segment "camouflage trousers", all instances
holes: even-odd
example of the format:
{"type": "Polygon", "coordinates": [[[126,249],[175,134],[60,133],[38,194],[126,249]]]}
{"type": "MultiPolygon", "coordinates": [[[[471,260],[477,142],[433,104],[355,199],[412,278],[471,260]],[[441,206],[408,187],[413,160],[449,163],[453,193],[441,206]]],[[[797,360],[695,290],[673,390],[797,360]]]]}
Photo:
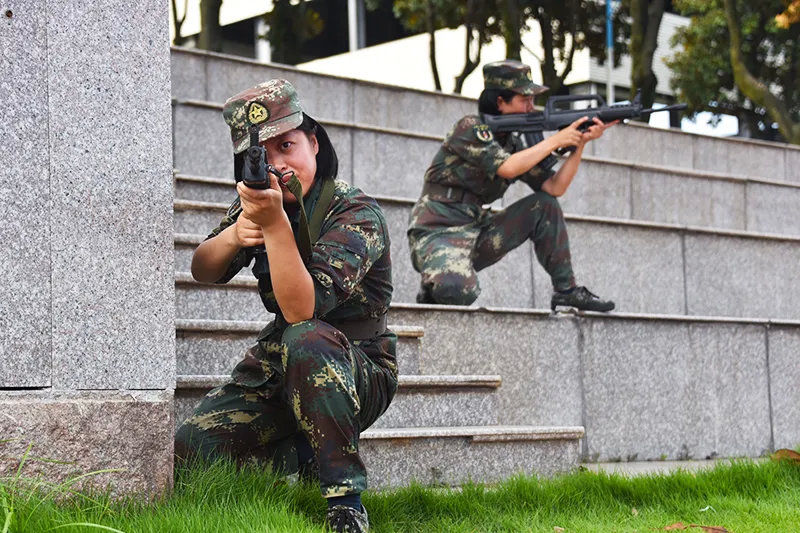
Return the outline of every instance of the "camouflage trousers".
{"type": "Polygon", "coordinates": [[[267,466],[280,473],[290,474],[299,471],[296,445],[298,434],[307,439],[318,461],[321,488],[324,498],[363,492],[366,488],[366,470],[358,452],[360,432],[368,427],[386,410],[397,388],[397,371],[395,362],[396,336],[390,332],[369,341],[350,341],[339,331],[322,320],[312,319],[280,329],[276,328],[246,352],[245,357],[235,368],[230,382],[209,392],[190,418],[178,430],[176,436],[176,456],[181,459],[199,455],[206,459],[229,457],[241,464],[248,463],[267,466]]]}
{"type": "Polygon", "coordinates": [[[411,218],[412,222],[408,233],[413,266],[422,275],[422,284],[438,304],[471,305],[481,293],[476,272],[497,262],[508,253],[529,239],[533,242],[537,259],[551,278],[554,290],[566,290],[575,285],[566,226],[562,210],[556,198],[540,191],[522,198],[497,214],[486,210],[478,211],[470,218],[458,217],[467,213],[452,213],[446,204],[423,198],[416,204],[411,218]],[[441,222],[452,216],[456,218],[449,227],[441,222]]]}

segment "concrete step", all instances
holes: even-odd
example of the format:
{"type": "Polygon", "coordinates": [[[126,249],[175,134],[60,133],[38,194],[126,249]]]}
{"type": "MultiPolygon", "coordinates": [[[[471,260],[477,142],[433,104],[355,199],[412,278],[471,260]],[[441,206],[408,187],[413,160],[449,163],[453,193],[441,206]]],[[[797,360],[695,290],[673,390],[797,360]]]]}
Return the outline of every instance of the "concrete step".
{"type": "MultiPolygon", "coordinates": [[[[287,79],[297,86],[304,106],[312,116],[329,121],[346,122],[441,136],[462,116],[476,111],[475,101],[461,96],[414,90],[313,73],[279,65],[267,65],[231,56],[173,48],[172,53],[172,96],[179,101],[200,101],[219,106],[231,95],[267,79],[278,77],[287,79]]],[[[785,144],[739,139],[726,139],[632,124],[611,129],[599,140],[589,144],[589,155],[602,156],[625,161],[800,183],[800,175],[796,171],[800,163],[800,148],[785,144]]],[[[389,167],[392,175],[403,166],[389,167]]],[[[216,122],[225,126],[216,110],[216,122]]],[[[227,175],[193,171],[208,175],[227,175]]],[[[176,136],[176,147],[182,140],[176,136]]]]}
{"type": "MultiPolygon", "coordinates": [[[[716,230],[671,224],[645,223],[616,219],[567,215],[573,265],[578,283],[616,302],[618,310],[629,312],[713,316],[797,318],[800,282],[796,265],[800,264],[800,237],[737,231],[716,230]]],[[[550,278],[538,263],[529,242],[479,274],[482,293],[475,305],[548,308],[552,289],[550,278]]],[[[413,302],[419,286],[419,276],[412,268],[405,233],[412,203],[408,200],[378,197],[389,224],[393,264],[394,302],[413,302]]],[[[175,231],[179,234],[206,234],[217,225],[227,208],[227,204],[175,201],[175,231]]],[[[197,237],[185,238],[181,235],[176,241],[176,265],[185,269],[197,237]]],[[[229,319],[254,320],[251,316],[228,315],[229,319]]],[[[188,318],[208,318],[212,317],[182,314],[188,318]]]]}
{"type": "Polygon", "coordinates": [[[370,488],[385,488],[406,485],[413,481],[428,485],[458,485],[474,479],[487,483],[501,481],[517,474],[548,476],[578,468],[580,454],[580,440],[583,435],[583,427],[484,426],[480,427],[455,427],[371,429],[361,434],[359,448],[367,468],[370,488]]]}
{"type": "Polygon", "coordinates": [[[391,322],[420,324],[425,330],[425,342],[420,361],[421,374],[475,373],[503,375],[503,386],[497,391],[501,424],[580,425],[587,429],[581,455],[591,461],[704,459],[710,457],[757,457],[767,450],[796,446],[800,439],[800,365],[796,364],[800,347],[800,322],[655,315],[618,314],[606,315],[596,313],[551,315],[544,311],[494,308],[483,309],[397,303],[390,310],[391,322]]]}
{"type": "MultiPolygon", "coordinates": [[[[398,392],[387,410],[373,425],[372,429],[453,426],[485,426],[498,424],[498,417],[496,397],[493,393],[502,383],[499,375],[415,375],[409,376],[399,375],[398,392]]],[[[193,411],[199,402],[210,389],[223,385],[229,381],[229,375],[177,375],[175,405],[176,426],[182,423],[193,411]]]]}
{"type": "Polygon", "coordinates": [[[800,174],[796,171],[800,163],[800,146],[748,139],[723,138],[687,133],[674,129],[659,129],[631,122],[624,127],[612,127],[598,140],[590,143],[590,155],[661,166],[674,167],[728,174],[739,177],[761,178],[785,182],[800,183],[800,174]]]}
{"type": "Polygon", "coordinates": [[[501,424],[582,425],[588,432],[580,455],[590,461],[704,459],[708,457],[760,456],[763,452],[800,443],[800,370],[795,357],[800,351],[800,321],[787,321],[684,316],[586,313],[552,315],[546,311],[494,308],[483,309],[411,304],[392,304],[389,323],[421,325],[425,332],[424,347],[420,354],[419,373],[433,375],[470,374],[503,375],[503,386],[495,392],[501,424]]]}
{"type": "MultiPolygon", "coordinates": [[[[566,195],[560,199],[564,211],[569,214],[618,218],[639,221],[688,225],[709,228],[773,233],[785,235],[800,235],[800,218],[795,215],[800,209],[800,185],[774,183],[674,170],[623,163],[586,156],[582,164],[580,174],[566,195]]],[[[175,177],[175,199],[229,204],[235,196],[234,180],[179,174],[175,177]]],[[[387,195],[385,191],[395,189],[396,195],[410,199],[421,185],[421,179],[412,177],[415,182],[402,187],[397,182],[377,182],[364,187],[370,194],[387,195]]],[[[507,206],[532,192],[525,184],[514,184],[497,206],[507,206]]]]}
{"type": "Polygon", "coordinates": [[[297,88],[304,110],[316,119],[352,122],[441,135],[460,117],[473,111],[476,107],[475,101],[469,98],[415,90],[333,76],[310,73],[290,66],[260,63],[236,57],[185,49],[173,48],[171,55],[172,99],[207,101],[222,104],[231,96],[258,83],[273,78],[287,79],[297,88]]]}
{"type": "MultiPolygon", "coordinates": [[[[240,360],[245,350],[254,344],[257,334],[267,325],[268,321],[189,320],[178,318],[176,322],[176,372],[180,375],[210,375],[229,374],[233,368],[240,360]]],[[[407,375],[418,374],[422,338],[425,331],[420,327],[401,325],[390,325],[389,328],[398,336],[397,353],[397,362],[400,372],[407,375]]]]}
{"type": "MultiPolygon", "coordinates": [[[[766,173],[750,178],[713,170],[696,171],[673,165],[648,165],[631,158],[618,160],[587,155],[569,191],[561,199],[565,213],[609,217],[725,229],[800,235],[800,181],[787,182],[766,173]]],[[[344,123],[329,123],[331,138],[340,156],[340,177],[373,195],[416,199],[421,191],[424,173],[441,143],[442,136],[421,135],[344,123]]],[[[232,182],[232,158],[228,131],[218,108],[184,104],[176,106],[174,164],[181,171],[176,183],[176,198],[228,202],[233,197],[232,182]],[[208,180],[201,176],[219,177],[223,180],[208,180]]],[[[516,183],[500,203],[508,205],[531,192],[525,184],[516,183]]]]}

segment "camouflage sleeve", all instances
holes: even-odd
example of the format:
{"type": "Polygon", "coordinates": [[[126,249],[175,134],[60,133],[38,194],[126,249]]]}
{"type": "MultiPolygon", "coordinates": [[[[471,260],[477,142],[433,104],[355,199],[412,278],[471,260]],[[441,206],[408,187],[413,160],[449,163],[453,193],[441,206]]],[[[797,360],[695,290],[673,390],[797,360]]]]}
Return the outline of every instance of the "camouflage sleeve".
{"type": "MultiPolygon", "coordinates": [[[[241,249],[233,258],[224,275],[214,283],[223,284],[229,281],[243,268],[251,263],[253,255],[249,249],[241,249]]],[[[212,230],[205,240],[215,237],[228,227],[235,223],[242,210],[239,197],[237,196],[229,208],[225,216],[217,227],[212,230]]]]}
{"type": "Polygon", "coordinates": [[[546,170],[537,165],[517,178],[527,184],[533,191],[540,191],[544,182],[556,173],[552,169],[546,170]]]}
{"type": "Polygon", "coordinates": [[[483,170],[489,178],[494,178],[498,168],[512,155],[502,147],[495,139],[490,129],[476,116],[468,116],[461,119],[455,126],[444,142],[445,147],[450,151],[470,164],[483,170]]]}
{"type": "Polygon", "coordinates": [[[361,282],[374,263],[383,255],[389,245],[389,238],[385,220],[379,207],[368,204],[351,204],[342,210],[336,211],[326,220],[322,234],[314,246],[308,268],[315,285],[315,316],[322,317],[348,299],[361,282]]]}

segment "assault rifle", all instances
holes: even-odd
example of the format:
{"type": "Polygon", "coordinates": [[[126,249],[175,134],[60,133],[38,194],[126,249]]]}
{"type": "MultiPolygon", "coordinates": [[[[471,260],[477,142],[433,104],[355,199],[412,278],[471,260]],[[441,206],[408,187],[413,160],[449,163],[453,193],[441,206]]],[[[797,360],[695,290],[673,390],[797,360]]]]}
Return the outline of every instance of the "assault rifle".
{"type": "MultiPolygon", "coordinates": [[[[257,127],[253,126],[250,130],[250,146],[245,152],[241,175],[235,178],[237,182],[242,181],[248,187],[254,189],[267,189],[269,185],[269,174],[274,174],[279,180],[284,181],[286,177],[276,168],[267,162],[266,150],[259,144],[257,127]]],[[[255,276],[259,278],[268,273],[268,267],[265,245],[252,246],[255,261],[252,271],[255,276]]]]}
{"type": "Polygon", "coordinates": [[[279,180],[283,180],[284,176],[280,171],[267,162],[266,151],[258,142],[258,130],[254,125],[250,130],[250,146],[246,151],[244,155],[244,161],[241,177],[237,177],[236,181],[243,181],[246,186],[255,189],[265,189],[269,187],[269,179],[268,174],[274,174],[279,180]]]}
{"type": "MultiPolygon", "coordinates": [[[[603,97],[597,94],[551,96],[547,101],[544,110],[527,113],[496,115],[483,114],[482,119],[494,134],[516,132],[523,136],[528,147],[544,140],[543,132],[563,129],[584,116],[589,118],[579,126],[580,131],[585,131],[594,123],[593,119],[598,118],[604,122],[632,119],[657,112],[687,109],[687,104],[678,104],[657,108],[643,109],[641,102],[641,92],[637,91],[633,102],[607,105],[603,97]],[[581,109],[571,109],[563,106],[574,102],[596,102],[596,107],[581,109]]],[[[550,156],[538,165],[549,169],[557,162],[557,158],[550,156]]],[[[574,147],[558,151],[561,154],[572,151],[574,147]]]]}

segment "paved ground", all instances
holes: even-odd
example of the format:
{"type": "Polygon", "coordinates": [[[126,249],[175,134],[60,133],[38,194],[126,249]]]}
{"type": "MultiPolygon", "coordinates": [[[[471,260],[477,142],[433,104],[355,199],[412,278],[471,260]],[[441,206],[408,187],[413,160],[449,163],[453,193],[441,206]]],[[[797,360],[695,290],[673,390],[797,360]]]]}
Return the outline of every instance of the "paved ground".
{"type": "MultiPolygon", "coordinates": [[[[673,472],[680,469],[688,471],[695,471],[712,468],[718,463],[727,464],[731,459],[717,459],[713,460],[673,461],[618,462],[606,463],[583,463],[582,466],[589,470],[597,472],[600,471],[612,473],[617,473],[632,477],[640,475],[645,475],[659,473],[664,474],[673,472]]],[[[763,459],[756,459],[757,462],[763,459]]]]}

